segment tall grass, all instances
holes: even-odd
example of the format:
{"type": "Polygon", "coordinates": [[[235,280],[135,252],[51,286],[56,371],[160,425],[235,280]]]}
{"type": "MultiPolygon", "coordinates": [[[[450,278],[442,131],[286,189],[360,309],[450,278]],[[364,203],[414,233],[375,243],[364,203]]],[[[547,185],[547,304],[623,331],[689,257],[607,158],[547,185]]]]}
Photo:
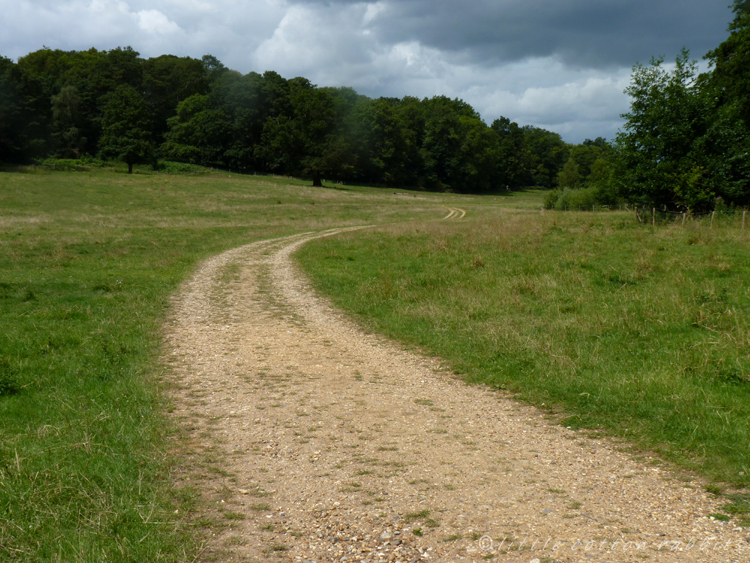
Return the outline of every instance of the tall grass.
{"type": "Polygon", "coordinates": [[[750,233],[737,229],[696,225],[652,227],[636,223],[631,214],[499,213],[495,211],[461,223],[405,224],[314,241],[298,255],[320,289],[370,327],[444,357],[464,378],[516,393],[520,398],[562,415],[567,426],[603,429],[715,480],[746,488],[750,477],[750,233]]]}
{"type": "Polygon", "coordinates": [[[325,227],[441,215],[440,203],[424,198],[395,198],[391,192],[363,189],[313,189],[296,181],[209,173],[201,176],[125,175],[106,169],[82,173],[0,172],[0,561],[192,561],[195,538],[185,513],[190,501],[170,488],[170,430],[165,418],[157,364],[160,326],[170,297],[201,258],[256,239],[325,227]]]}

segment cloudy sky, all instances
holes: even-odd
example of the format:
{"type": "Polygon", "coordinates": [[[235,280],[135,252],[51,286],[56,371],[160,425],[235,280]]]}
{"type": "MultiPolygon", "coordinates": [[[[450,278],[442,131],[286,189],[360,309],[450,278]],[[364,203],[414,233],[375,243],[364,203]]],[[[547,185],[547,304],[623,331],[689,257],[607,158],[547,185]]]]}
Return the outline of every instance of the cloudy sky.
{"type": "Polygon", "coordinates": [[[599,136],[611,139],[622,124],[619,115],[628,109],[628,99],[622,91],[628,85],[632,65],[662,54],[672,61],[683,46],[697,59],[726,39],[732,0],[279,0],[0,0],[3,15],[0,25],[0,55],[15,59],[45,46],[62,50],[107,49],[129,45],[146,57],[168,54],[197,57],[212,53],[230,68],[243,72],[273,70],[288,78],[303,76],[321,86],[350,86],[369,97],[446,95],[463,99],[475,107],[488,123],[502,115],[523,125],[531,124],[560,133],[567,142],[578,142],[599,136]]]}

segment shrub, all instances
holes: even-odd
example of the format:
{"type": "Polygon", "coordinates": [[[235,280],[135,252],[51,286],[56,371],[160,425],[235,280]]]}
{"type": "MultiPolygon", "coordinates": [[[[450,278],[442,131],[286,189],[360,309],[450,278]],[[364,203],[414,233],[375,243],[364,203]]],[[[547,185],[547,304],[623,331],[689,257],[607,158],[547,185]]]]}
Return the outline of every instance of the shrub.
{"type": "Polygon", "coordinates": [[[168,174],[205,174],[209,172],[209,170],[202,166],[185,163],[169,161],[160,161],[156,169],[161,172],[165,172],[168,174]]]}
{"type": "Polygon", "coordinates": [[[589,209],[593,206],[601,204],[599,200],[599,190],[593,186],[588,188],[574,189],[566,188],[562,190],[554,190],[545,198],[545,207],[560,210],[568,210],[589,209]]]}
{"type": "Polygon", "coordinates": [[[95,167],[104,167],[106,163],[101,160],[88,157],[84,157],[80,159],[60,159],[50,158],[42,161],[41,166],[52,170],[61,171],[84,171],[88,168],[95,167]]]}

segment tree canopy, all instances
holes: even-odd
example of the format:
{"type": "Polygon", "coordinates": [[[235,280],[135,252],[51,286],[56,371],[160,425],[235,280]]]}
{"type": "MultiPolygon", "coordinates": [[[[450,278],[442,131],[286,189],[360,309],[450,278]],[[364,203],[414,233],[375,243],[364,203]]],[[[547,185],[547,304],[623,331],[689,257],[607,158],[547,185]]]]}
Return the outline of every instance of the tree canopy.
{"type": "Polygon", "coordinates": [[[691,60],[686,49],[680,53],[671,70],[665,67],[663,58],[653,59],[649,66],[635,65],[627,92],[631,98],[630,111],[623,115],[625,126],[618,136],[616,146],[616,181],[619,194],[633,202],[684,210],[705,210],[713,208],[719,200],[723,204],[744,206],[750,204],[750,159],[750,99],[748,95],[750,84],[750,1],[736,0],[734,4],[735,18],[728,28],[730,34],[726,41],[706,55],[710,65],[710,72],[700,75],[696,61],[691,60]]]}
{"type": "Polygon", "coordinates": [[[274,72],[240,74],[231,70],[210,54],[198,59],[168,55],[144,59],[131,47],[110,50],[64,51],[45,48],[22,57],[17,63],[2,58],[0,65],[0,162],[25,162],[42,157],[78,158],[86,154],[123,160],[129,167],[158,157],[190,163],[249,172],[268,172],[309,177],[318,185],[325,179],[468,193],[485,193],[531,185],[555,186],[569,149],[558,134],[531,126],[523,127],[503,116],[488,126],[475,109],[462,100],[438,96],[424,99],[368,98],[349,88],[318,87],[303,77],[287,79],[274,72]]]}
{"type": "Polygon", "coordinates": [[[104,97],[104,105],[102,115],[102,133],[100,139],[100,153],[106,158],[115,158],[125,162],[128,166],[128,172],[132,173],[134,164],[150,160],[153,155],[153,150],[152,134],[149,121],[146,102],[136,89],[124,84],[104,97]]]}

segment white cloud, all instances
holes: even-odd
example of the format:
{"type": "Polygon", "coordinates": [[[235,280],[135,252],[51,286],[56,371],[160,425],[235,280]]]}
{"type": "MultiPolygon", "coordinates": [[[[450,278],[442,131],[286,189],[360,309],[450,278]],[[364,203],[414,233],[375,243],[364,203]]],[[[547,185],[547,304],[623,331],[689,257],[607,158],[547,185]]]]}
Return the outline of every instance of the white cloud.
{"type": "Polygon", "coordinates": [[[363,25],[366,26],[375,21],[379,15],[385,11],[386,7],[385,2],[375,2],[377,3],[368,4],[364,15],[362,21],[363,25]]]}
{"type": "MultiPolygon", "coordinates": [[[[191,12],[207,12],[216,10],[217,6],[217,2],[211,2],[203,0],[165,0],[165,4],[191,12]]],[[[219,1],[219,7],[221,4],[219,1]]]]}
{"type": "MultiPolygon", "coordinates": [[[[119,0],[91,0],[89,8],[92,12],[106,13],[109,12],[129,13],[130,12],[128,4],[126,2],[119,0]]],[[[70,3],[60,2],[61,8],[65,9],[80,10],[82,2],[68,2],[70,3]]]]}
{"type": "Polygon", "coordinates": [[[157,10],[143,10],[137,13],[139,25],[141,29],[149,33],[164,34],[174,33],[180,31],[180,27],[175,23],[171,21],[161,12],[157,10]]]}
{"type": "MultiPolygon", "coordinates": [[[[370,49],[375,48],[374,39],[368,36],[360,24],[365,10],[364,6],[357,5],[337,9],[331,8],[315,9],[305,6],[293,6],[288,9],[271,36],[258,46],[252,54],[252,60],[256,68],[271,69],[288,76],[302,75],[316,82],[317,77],[331,77],[338,74],[347,75],[347,70],[354,66],[367,66],[371,60],[370,49]]],[[[338,85],[354,86],[350,82],[338,85]]]]}

